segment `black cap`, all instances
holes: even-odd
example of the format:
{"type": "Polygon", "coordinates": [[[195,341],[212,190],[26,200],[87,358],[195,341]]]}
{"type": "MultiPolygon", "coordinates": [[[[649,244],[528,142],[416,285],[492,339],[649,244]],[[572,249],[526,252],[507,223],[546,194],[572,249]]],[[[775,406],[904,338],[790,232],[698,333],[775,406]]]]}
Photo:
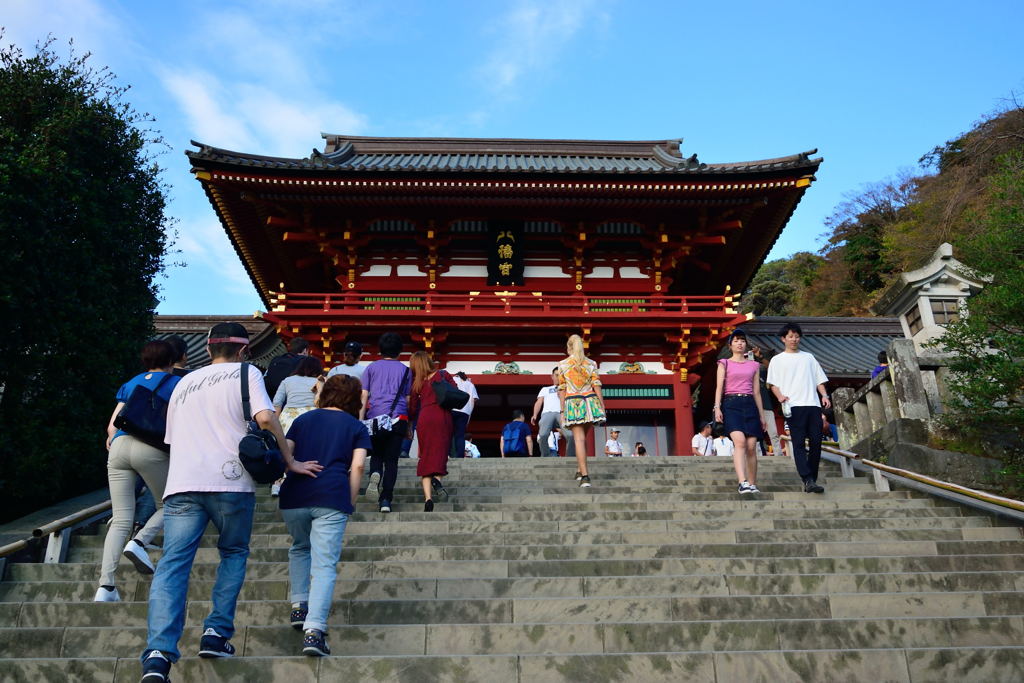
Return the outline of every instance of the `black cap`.
{"type": "Polygon", "coordinates": [[[360,355],[363,351],[362,347],[360,343],[356,341],[347,341],[344,347],[344,351],[353,353],[355,355],[360,355]]]}
{"type": "Polygon", "coordinates": [[[214,325],[210,330],[207,343],[210,344],[222,343],[249,344],[249,335],[244,326],[236,322],[222,322],[214,325]]]}

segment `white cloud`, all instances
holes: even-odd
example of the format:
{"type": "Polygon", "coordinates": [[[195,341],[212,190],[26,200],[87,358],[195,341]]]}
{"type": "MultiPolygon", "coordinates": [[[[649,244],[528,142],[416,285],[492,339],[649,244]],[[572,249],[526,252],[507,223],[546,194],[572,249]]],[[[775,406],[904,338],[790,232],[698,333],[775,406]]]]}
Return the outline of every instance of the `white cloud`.
{"type": "Polygon", "coordinates": [[[480,69],[480,76],[492,91],[505,96],[513,96],[515,88],[529,74],[551,65],[562,47],[572,39],[594,15],[600,20],[604,16],[602,12],[595,12],[596,0],[521,0],[516,7],[502,17],[493,31],[499,35],[496,45],[480,69]]]}
{"type": "Polygon", "coordinates": [[[123,32],[119,21],[95,0],[52,0],[46,3],[35,0],[4,0],[2,24],[5,30],[4,43],[18,45],[28,54],[33,53],[35,45],[44,41],[49,33],[57,40],[53,48],[62,55],[68,39],[73,38],[78,53],[91,52],[97,56],[101,63],[111,63],[107,50],[112,43],[111,38],[123,32]]]}
{"type": "Polygon", "coordinates": [[[320,147],[320,131],[352,133],[362,132],[367,125],[364,117],[343,104],[327,99],[311,102],[290,97],[267,85],[252,83],[227,84],[205,71],[176,71],[164,70],[160,77],[165,87],[174,98],[186,119],[195,139],[218,147],[267,155],[298,157],[307,156],[313,147],[320,147]]]}
{"type": "Polygon", "coordinates": [[[188,220],[182,220],[178,225],[178,238],[174,246],[180,249],[188,268],[196,272],[205,271],[213,274],[222,281],[217,283],[223,286],[230,294],[252,294],[253,285],[240,260],[230,243],[219,221],[213,216],[188,220]]]}

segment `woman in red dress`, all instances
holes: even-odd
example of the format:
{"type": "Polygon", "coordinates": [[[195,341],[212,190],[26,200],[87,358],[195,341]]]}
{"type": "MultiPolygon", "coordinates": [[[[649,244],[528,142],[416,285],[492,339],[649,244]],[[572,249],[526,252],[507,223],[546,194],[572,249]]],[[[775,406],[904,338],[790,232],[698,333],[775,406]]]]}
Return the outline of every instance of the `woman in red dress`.
{"type": "Polygon", "coordinates": [[[443,370],[439,371],[430,355],[425,351],[417,351],[411,356],[410,365],[413,375],[413,382],[409,405],[409,412],[418,440],[418,454],[417,475],[421,477],[425,501],[424,512],[432,512],[434,507],[433,492],[444,498],[448,495],[439,478],[447,475],[447,462],[452,439],[453,425],[451,411],[440,408],[432,384],[436,382],[447,382],[456,387],[454,380],[443,370]]]}

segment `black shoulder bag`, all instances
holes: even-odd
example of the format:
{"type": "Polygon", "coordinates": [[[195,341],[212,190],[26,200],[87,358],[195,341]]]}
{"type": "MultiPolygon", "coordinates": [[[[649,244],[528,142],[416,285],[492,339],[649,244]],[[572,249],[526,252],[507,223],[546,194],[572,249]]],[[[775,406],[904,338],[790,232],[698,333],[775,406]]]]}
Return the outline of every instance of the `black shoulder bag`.
{"type": "Polygon", "coordinates": [[[140,385],[135,387],[118,415],[114,418],[114,426],[128,434],[153,447],[169,452],[170,446],[164,443],[168,402],[158,393],[161,388],[173,375],[165,374],[153,389],[140,385]]]}
{"type": "Polygon", "coordinates": [[[256,483],[265,484],[274,482],[284,474],[285,464],[277,439],[271,431],[260,428],[256,421],[252,419],[249,390],[248,373],[249,363],[243,362],[240,369],[242,406],[247,426],[247,433],[239,443],[239,457],[242,464],[256,483]]]}
{"type": "Polygon", "coordinates": [[[432,382],[432,388],[435,394],[438,405],[443,409],[448,410],[458,409],[463,407],[468,403],[470,396],[468,393],[448,383],[446,379],[447,373],[443,370],[438,372],[440,379],[432,382]]]}

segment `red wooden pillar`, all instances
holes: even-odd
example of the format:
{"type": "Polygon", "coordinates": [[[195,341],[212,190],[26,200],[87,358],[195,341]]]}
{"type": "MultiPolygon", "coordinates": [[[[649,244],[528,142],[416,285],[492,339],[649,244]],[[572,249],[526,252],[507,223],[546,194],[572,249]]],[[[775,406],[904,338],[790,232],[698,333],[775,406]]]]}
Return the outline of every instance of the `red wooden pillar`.
{"type": "Polygon", "coordinates": [[[674,444],[673,455],[692,455],[691,441],[694,433],[694,429],[692,409],[692,398],[689,384],[684,382],[673,383],[673,389],[672,393],[674,406],[674,444]]]}

